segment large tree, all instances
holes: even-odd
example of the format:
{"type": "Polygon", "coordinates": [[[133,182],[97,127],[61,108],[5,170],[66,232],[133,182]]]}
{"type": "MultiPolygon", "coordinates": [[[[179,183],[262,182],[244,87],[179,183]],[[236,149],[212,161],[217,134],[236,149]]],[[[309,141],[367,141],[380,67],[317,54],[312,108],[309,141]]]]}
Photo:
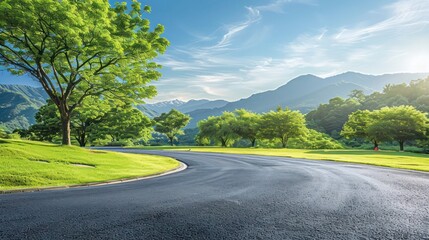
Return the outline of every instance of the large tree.
{"type": "Polygon", "coordinates": [[[294,111],[287,109],[284,110],[280,108],[275,111],[271,111],[265,114],[261,117],[259,128],[259,134],[262,138],[269,139],[278,139],[282,142],[282,147],[285,148],[289,139],[295,137],[299,137],[306,134],[307,130],[305,123],[305,119],[303,115],[298,111],[294,111]]]}
{"type": "Polygon", "coordinates": [[[424,139],[428,128],[428,119],[425,113],[417,110],[411,106],[399,106],[397,107],[385,107],[375,111],[361,110],[355,112],[350,115],[349,119],[344,126],[342,133],[343,136],[348,137],[366,138],[374,143],[374,147],[378,147],[378,143],[381,141],[389,141],[394,140],[398,142],[402,152],[404,149],[404,143],[411,140],[424,139]]]}
{"type": "MultiPolygon", "coordinates": [[[[82,107],[75,110],[71,117],[71,134],[82,147],[86,146],[88,142],[98,139],[109,139],[113,141],[142,138],[147,140],[152,130],[152,123],[149,118],[144,115],[141,111],[129,105],[118,106],[116,101],[95,101],[95,99],[87,98],[83,103],[82,107]]],[[[36,122],[30,129],[35,135],[38,140],[48,141],[52,141],[54,137],[61,135],[60,120],[60,115],[55,105],[50,100],[46,105],[42,106],[36,116],[36,122]]]]}
{"type": "Polygon", "coordinates": [[[349,114],[359,109],[361,105],[362,97],[361,92],[357,91],[353,91],[351,94],[351,98],[345,100],[339,97],[334,98],[329,100],[329,103],[325,104],[321,104],[317,109],[310,112],[305,116],[306,119],[309,123],[309,127],[314,129],[328,134],[334,137],[338,137],[337,135],[341,130],[342,127],[347,120],[349,114]]]}
{"type": "Polygon", "coordinates": [[[198,122],[198,126],[199,130],[198,137],[200,140],[209,139],[213,140],[216,142],[220,142],[222,147],[226,147],[232,144],[238,136],[235,132],[233,127],[236,121],[236,116],[231,112],[225,112],[220,116],[211,116],[207,118],[209,119],[202,120],[198,122]]]}
{"type": "Polygon", "coordinates": [[[428,128],[428,121],[427,114],[417,110],[411,106],[399,106],[397,107],[385,107],[379,110],[375,111],[379,116],[379,120],[370,125],[369,128],[376,128],[381,129],[393,140],[397,141],[400,147],[400,151],[404,151],[404,143],[408,141],[420,139],[424,139],[426,132],[428,128]]]}
{"type": "MultiPolygon", "coordinates": [[[[70,146],[70,121],[73,111],[80,106],[83,100],[89,96],[94,96],[103,99],[114,98],[129,102],[156,95],[156,89],[152,86],[147,86],[148,82],[160,78],[160,73],[156,70],[161,66],[151,61],[155,57],[164,52],[169,43],[166,39],[160,36],[165,30],[161,24],[151,29],[148,20],[143,17],[140,4],[134,0],[129,9],[125,3],[119,3],[112,7],[107,0],[87,0],[83,1],[69,0],[1,0],[0,5],[0,64],[14,74],[27,74],[38,81],[60,112],[62,131],[62,143],[70,146]]],[[[144,10],[150,13],[150,8],[146,6],[144,10]]]]}
{"type": "Polygon", "coordinates": [[[385,140],[391,140],[387,132],[383,129],[381,125],[376,125],[380,121],[378,112],[372,112],[368,110],[359,110],[349,115],[349,120],[345,123],[341,132],[341,135],[347,138],[356,138],[365,139],[371,141],[374,145],[374,149],[378,148],[380,141],[385,140]]]}
{"type": "Polygon", "coordinates": [[[93,131],[93,138],[106,138],[106,136],[110,137],[112,142],[118,142],[122,140],[137,139],[142,139],[146,141],[151,137],[152,128],[153,122],[139,110],[129,105],[118,107],[113,108],[105,114],[91,131],[93,131]]]}
{"type": "Polygon", "coordinates": [[[176,109],[172,109],[167,113],[163,113],[159,116],[154,118],[155,123],[156,123],[155,127],[155,131],[156,131],[165,135],[166,135],[170,142],[170,144],[172,147],[174,143],[174,139],[175,139],[177,135],[183,135],[184,133],[182,129],[183,128],[189,123],[190,119],[191,119],[189,115],[182,113],[176,109]]]}
{"type": "Polygon", "coordinates": [[[235,111],[236,117],[237,115],[236,120],[233,125],[233,129],[236,134],[245,139],[247,139],[251,142],[251,146],[254,147],[256,143],[257,136],[259,124],[259,121],[261,116],[258,114],[250,112],[244,109],[239,109],[235,111]]]}

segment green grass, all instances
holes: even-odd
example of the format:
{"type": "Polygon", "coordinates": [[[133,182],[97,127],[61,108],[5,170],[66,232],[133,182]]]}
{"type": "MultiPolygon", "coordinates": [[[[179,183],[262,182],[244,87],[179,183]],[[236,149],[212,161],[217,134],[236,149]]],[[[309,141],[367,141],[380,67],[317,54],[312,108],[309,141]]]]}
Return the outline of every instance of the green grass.
{"type": "Polygon", "coordinates": [[[429,154],[422,154],[406,152],[386,151],[360,150],[352,150],[348,149],[340,150],[319,150],[297,149],[275,149],[253,148],[231,148],[209,147],[145,147],[146,149],[187,150],[198,152],[225,153],[234,154],[245,154],[271,156],[278,156],[294,158],[320,160],[325,160],[347,162],[366,164],[388,167],[423,171],[429,171],[429,154]]]}
{"type": "Polygon", "coordinates": [[[173,159],[165,157],[135,154],[116,153],[112,152],[90,150],[77,147],[70,147],[30,141],[12,140],[6,140],[0,139],[0,191],[33,188],[39,188],[59,186],[66,186],[107,181],[128,178],[142,177],[164,172],[178,167],[180,163],[173,159]]]}

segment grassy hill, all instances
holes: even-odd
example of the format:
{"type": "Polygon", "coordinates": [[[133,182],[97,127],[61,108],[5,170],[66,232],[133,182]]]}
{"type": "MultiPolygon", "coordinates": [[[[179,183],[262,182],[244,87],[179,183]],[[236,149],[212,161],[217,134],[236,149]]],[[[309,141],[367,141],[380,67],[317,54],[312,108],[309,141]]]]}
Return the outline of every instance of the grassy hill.
{"type": "Polygon", "coordinates": [[[146,176],[164,172],[179,167],[179,162],[173,159],[165,157],[134,154],[129,154],[100,151],[94,151],[77,147],[69,147],[31,141],[9,140],[0,139],[0,191],[19,189],[75,185],[113,180],[146,176]]]}

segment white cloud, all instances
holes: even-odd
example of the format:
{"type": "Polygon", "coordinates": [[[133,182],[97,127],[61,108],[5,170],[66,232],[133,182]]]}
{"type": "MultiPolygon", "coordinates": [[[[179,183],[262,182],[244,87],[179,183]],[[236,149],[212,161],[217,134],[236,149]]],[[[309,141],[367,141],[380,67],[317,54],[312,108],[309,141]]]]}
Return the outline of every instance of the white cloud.
{"type": "Polygon", "coordinates": [[[216,45],[205,48],[210,50],[217,49],[223,50],[227,47],[231,45],[231,42],[236,35],[246,29],[253,24],[257,22],[261,19],[261,16],[259,10],[251,7],[246,7],[247,11],[248,11],[247,18],[244,22],[233,24],[227,27],[227,30],[220,41],[216,44],[216,45]]]}
{"type": "Polygon", "coordinates": [[[298,3],[302,4],[315,5],[315,0],[276,0],[274,1],[269,3],[265,5],[261,5],[254,8],[257,9],[261,11],[266,11],[280,13],[284,13],[284,6],[289,3],[298,3]]]}
{"type": "Polygon", "coordinates": [[[170,90],[161,92],[160,99],[168,99],[173,93],[183,100],[194,98],[222,98],[228,100],[236,100],[242,97],[246,97],[256,92],[265,91],[282,85],[297,75],[312,73],[324,77],[347,71],[357,71],[373,74],[395,72],[422,72],[429,71],[429,46],[426,41],[428,33],[424,28],[429,24],[429,0],[400,0],[381,9],[385,18],[371,23],[366,19],[349,26],[333,27],[320,26],[320,29],[313,32],[302,33],[293,40],[284,44],[284,48],[279,50],[276,56],[266,55],[261,54],[245,58],[234,53],[242,47],[243,43],[237,46],[236,37],[247,30],[254,24],[260,21],[263,11],[279,12],[288,1],[277,0],[267,5],[247,8],[246,20],[228,26],[217,42],[208,46],[195,46],[175,50],[175,55],[167,58],[163,64],[175,71],[176,78],[166,81],[160,81],[159,84],[170,90]],[[420,43],[415,39],[423,39],[420,43]],[[185,82],[187,87],[182,88],[185,82]]]}
{"type": "Polygon", "coordinates": [[[387,31],[411,30],[409,28],[421,27],[429,25],[429,1],[425,0],[402,0],[385,7],[392,13],[390,17],[382,21],[362,27],[354,28],[342,28],[334,37],[335,40],[341,43],[353,43],[364,40],[387,31]]]}

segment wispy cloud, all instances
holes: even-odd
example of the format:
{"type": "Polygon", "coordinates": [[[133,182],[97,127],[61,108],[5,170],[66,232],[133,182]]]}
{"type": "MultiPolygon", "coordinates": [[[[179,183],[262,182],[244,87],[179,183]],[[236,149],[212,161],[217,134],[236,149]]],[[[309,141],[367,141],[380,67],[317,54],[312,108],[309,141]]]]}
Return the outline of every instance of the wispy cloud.
{"type": "Polygon", "coordinates": [[[429,25],[429,1],[425,0],[401,0],[385,7],[391,12],[391,16],[384,20],[367,26],[356,28],[344,28],[335,34],[334,39],[339,42],[344,43],[354,43],[358,41],[361,41],[387,31],[396,31],[408,28],[423,27],[429,25]]]}
{"type": "Polygon", "coordinates": [[[232,25],[228,27],[227,31],[223,36],[221,40],[215,45],[207,49],[217,49],[224,48],[230,46],[231,42],[235,35],[236,35],[261,19],[260,11],[257,9],[250,7],[246,7],[246,8],[248,12],[247,19],[243,22],[237,23],[232,25]]]}
{"type": "Polygon", "coordinates": [[[414,33],[419,32],[428,35],[423,29],[429,25],[429,0],[399,0],[378,10],[384,18],[380,20],[371,22],[367,19],[345,26],[321,26],[313,31],[305,32],[286,42],[274,53],[248,55],[244,57],[239,54],[243,52],[243,35],[252,33],[252,27],[262,21],[263,15],[272,12],[283,13],[286,3],[297,2],[311,4],[316,2],[289,0],[276,0],[265,5],[248,7],[242,21],[224,26],[223,31],[217,30],[217,37],[213,34],[206,38],[200,36],[198,44],[190,46],[177,47],[166,57],[160,63],[174,71],[174,75],[158,82],[159,86],[168,90],[162,92],[159,99],[170,99],[176,96],[184,100],[192,98],[221,98],[229,100],[235,100],[239,97],[247,96],[253,93],[268,90],[283,85],[288,80],[299,75],[311,73],[324,77],[350,70],[376,74],[399,71],[416,71],[428,70],[429,54],[429,46],[422,36],[414,33]],[[419,36],[424,40],[417,43],[413,36],[419,36]]]}
{"type": "Polygon", "coordinates": [[[257,6],[254,8],[260,11],[266,11],[280,13],[284,13],[284,6],[289,3],[296,3],[312,5],[316,5],[316,4],[315,0],[276,0],[274,1],[264,5],[257,6]]]}

